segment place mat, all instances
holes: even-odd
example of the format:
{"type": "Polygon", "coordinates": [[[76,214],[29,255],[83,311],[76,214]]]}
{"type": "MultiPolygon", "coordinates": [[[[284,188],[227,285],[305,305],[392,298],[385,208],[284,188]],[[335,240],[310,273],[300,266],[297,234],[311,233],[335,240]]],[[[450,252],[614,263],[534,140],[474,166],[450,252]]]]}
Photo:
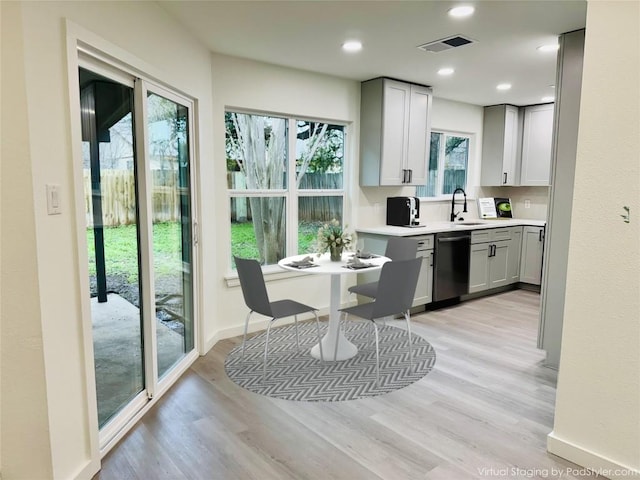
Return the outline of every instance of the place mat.
{"type": "MultiPolygon", "coordinates": [[[[251,392],[281,399],[301,401],[345,401],[381,395],[406,387],[427,375],[435,365],[436,355],[432,346],[422,337],[413,333],[413,371],[409,365],[408,337],[405,330],[388,325],[379,324],[380,358],[380,386],[376,386],[375,342],[369,321],[348,321],[343,323],[344,335],[358,347],[358,353],[351,359],[335,362],[323,362],[314,358],[309,354],[310,348],[317,343],[317,332],[314,320],[299,322],[300,352],[296,349],[294,324],[271,329],[266,379],[262,380],[265,331],[248,339],[243,360],[241,344],[230,351],[225,360],[225,371],[232,381],[251,392]]],[[[321,331],[324,336],[327,326],[326,322],[321,322],[321,331]]]]}

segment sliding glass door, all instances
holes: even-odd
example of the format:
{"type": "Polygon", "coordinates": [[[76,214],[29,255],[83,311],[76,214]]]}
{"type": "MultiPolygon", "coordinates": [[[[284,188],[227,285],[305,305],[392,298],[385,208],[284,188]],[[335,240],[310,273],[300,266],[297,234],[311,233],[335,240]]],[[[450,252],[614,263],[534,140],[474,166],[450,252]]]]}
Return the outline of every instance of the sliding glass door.
{"type": "Polygon", "coordinates": [[[188,109],[169,98],[166,91],[163,96],[152,91],[147,91],[148,154],[150,159],[151,171],[153,231],[154,283],[156,314],[169,329],[158,328],[156,332],[158,348],[157,354],[158,374],[160,378],[193,347],[192,251],[189,143],[189,122],[188,109]],[[167,211],[166,204],[171,206],[171,214],[167,211]]]}
{"type": "Polygon", "coordinates": [[[172,375],[194,353],[194,256],[191,147],[191,103],[174,92],[88,59],[79,70],[87,238],[95,368],[99,428],[110,436],[148,402],[153,395],[173,380],[172,375]]]}

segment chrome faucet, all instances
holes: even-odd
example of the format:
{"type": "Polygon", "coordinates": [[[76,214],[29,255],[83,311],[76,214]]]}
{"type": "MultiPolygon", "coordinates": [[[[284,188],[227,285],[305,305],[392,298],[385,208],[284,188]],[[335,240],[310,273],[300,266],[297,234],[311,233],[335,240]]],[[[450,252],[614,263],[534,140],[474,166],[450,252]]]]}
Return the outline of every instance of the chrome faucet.
{"type": "Polygon", "coordinates": [[[450,221],[453,222],[455,221],[455,218],[462,212],[454,213],[455,203],[455,196],[457,192],[462,192],[464,196],[464,198],[463,213],[467,213],[467,203],[466,192],[461,188],[456,188],[453,193],[452,196],[451,208],[450,221]]]}

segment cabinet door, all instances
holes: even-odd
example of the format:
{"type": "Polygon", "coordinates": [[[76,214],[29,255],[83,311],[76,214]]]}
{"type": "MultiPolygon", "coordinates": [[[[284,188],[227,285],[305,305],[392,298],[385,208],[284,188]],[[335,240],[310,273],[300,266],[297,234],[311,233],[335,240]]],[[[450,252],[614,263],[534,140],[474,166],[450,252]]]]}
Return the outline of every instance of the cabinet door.
{"type": "Polygon", "coordinates": [[[414,185],[425,185],[427,180],[427,176],[430,148],[430,118],[431,94],[429,89],[416,85],[411,85],[410,94],[410,107],[407,156],[406,164],[405,168],[410,171],[410,179],[409,184],[414,185]]]}
{"type": "Polygon", "coordinates": [[[524,109],[524,121],[522,145],[521,185],[544,186],[549,185],[552,147],[554,104],[530,106],[524,109]]]}
{"type": "Polygon", "coordinates": [[[520,276],[520,281],[526,283],[537,285],[541,284],[542,265],[544,234],[544,227],[532,227],[528,226],[524,228],[523,235],[521,261],[520,276]]]}
{"type": "Polygon", "coordinates": [[[415,297],[412,306],[424,305],[432,302],[433,282],[433,249],[418,251],[418,256],[422,258],[421,268],[416,289],[415,297]]]}
{"type": "Polygon", "coordinates": [[[520,275],[520,261],[521,255],[522,233],[522,227],[512,227],[512,237],[510,241],[509,256],[507,261],[508,275],[509,283],[515,283],[519,281],[520,275]]]}
{"type": "Polygon", "coordinates": [[[485,107],[484,111],[481,174],[481,185],[488,186],[517,185],[519,181],[519,158],[518,153],[520,130],[520,116],[518,107],[507,105],[498,105],[485,107]]]}
{"type": "Polygon", "coordinates": [[[518,137],[519,133],[518,108],[511,106],[506,106],[505,113],[503,165],[502,185],[518,185],[518,137]]]}
{"type": "Polygon", "coordinates": [[[382,115],[383,119],[382,132],[382,150],[380,170],[380,185],[402,185],[404,178],[405,160],[407,156],[407,148],[409,125],[410,85],[385,79],[383,91],[383,108],[382,115]]]}
{"type": "Polygon", "coordinates": [[[495,288],[509,284],[508,271],[509,245],[511,241],[503,241],[490,244],[493,246],[493,255],[489,259],[489,288],[495,288]]]}
{"type": "Polygon", "coordinates": [[[489,288],[489,244],[485,243],[480,244],[471,244],[470,257],[469,286],[469,293],[479,292],[489,288]]]}

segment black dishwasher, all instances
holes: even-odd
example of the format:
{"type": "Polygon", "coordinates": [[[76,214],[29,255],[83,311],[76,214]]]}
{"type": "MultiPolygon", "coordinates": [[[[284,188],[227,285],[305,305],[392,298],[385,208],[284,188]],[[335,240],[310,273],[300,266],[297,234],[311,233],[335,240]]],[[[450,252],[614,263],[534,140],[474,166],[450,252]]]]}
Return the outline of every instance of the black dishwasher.
{"type": "Polygon", "coordinates": [[[441,232],[435,235],[434,264],[434,280],[433,301],[442,301],[468,294],[469,282],[469,271],[471,236],[471,231],[441,232]]]}

